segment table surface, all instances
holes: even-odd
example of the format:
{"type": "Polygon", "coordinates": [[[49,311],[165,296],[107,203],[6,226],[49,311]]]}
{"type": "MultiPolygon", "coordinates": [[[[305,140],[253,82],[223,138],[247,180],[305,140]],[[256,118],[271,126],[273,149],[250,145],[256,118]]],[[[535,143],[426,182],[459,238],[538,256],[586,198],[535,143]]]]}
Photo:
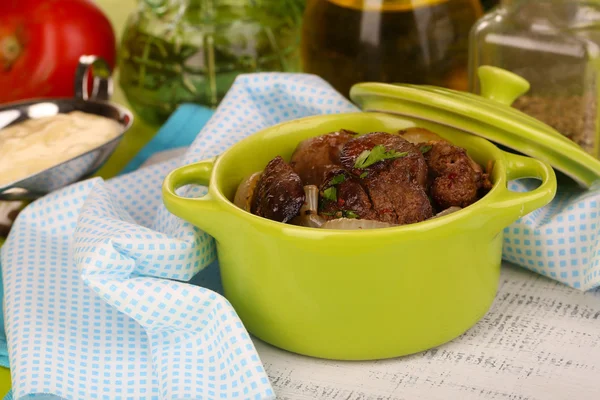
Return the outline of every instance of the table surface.
{"type": "MultiPolygon", "coordinates": [[[[369,400],[467,399],[556,400],[569,398],[578,399],[595,399],[600,389],[600,290],[583,293],[517,267],[505,264],[503,268],[500,287],[494,304],[485,317],[472,329],[456,340],[438,348],[399,359],[369,362],[336,362],[309,358],[282,351],[256,339],[255,343],[279,399],[369,400]]],[[[97,173],[106,179],[117,174],[127,163],[154,135],[156,128],[147,125],[138,119],[108,163],[97,173]]],[[[126,18],[135,6],[136,0],[95,0],[109,16],[119,34],[126,18]]],[[[0,395],[10,389],[10,372],[0,367],[0,395]]],[[[114,101],[124,102],[123,94],[115,84],[114,101]]]]}

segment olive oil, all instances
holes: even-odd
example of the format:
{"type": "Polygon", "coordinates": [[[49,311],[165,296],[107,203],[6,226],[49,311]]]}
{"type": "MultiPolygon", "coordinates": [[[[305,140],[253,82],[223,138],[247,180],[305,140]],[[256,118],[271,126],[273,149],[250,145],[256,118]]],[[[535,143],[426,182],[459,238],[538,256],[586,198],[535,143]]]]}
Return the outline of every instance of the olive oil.
{"type": "Polygon", "coordinates": [[[395,83],[429,84],[461,90],[468,90],[468,39],[470,28],[482,14],[481,6],[478,0],[308,0],[304,15],[301,50],[304,71],[321,76],[343,95],[348,95],[351,86],[357,82],[372,81],[395,83]]]}

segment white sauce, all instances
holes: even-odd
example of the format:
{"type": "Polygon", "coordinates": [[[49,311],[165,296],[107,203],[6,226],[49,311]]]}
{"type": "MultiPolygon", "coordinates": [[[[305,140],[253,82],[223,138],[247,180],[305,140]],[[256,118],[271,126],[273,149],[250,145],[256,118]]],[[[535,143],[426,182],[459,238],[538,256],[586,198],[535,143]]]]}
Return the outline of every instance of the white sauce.
{"type": "Polygon", "coordinates": [[[87,152],[106,143],[117,136],[122,132],[122,126],[117,122],[105,117],[78,111],[68,113],[28,120],[0,130],[0,187],[19,180],[28,176],[42,171],[87,152]]]}

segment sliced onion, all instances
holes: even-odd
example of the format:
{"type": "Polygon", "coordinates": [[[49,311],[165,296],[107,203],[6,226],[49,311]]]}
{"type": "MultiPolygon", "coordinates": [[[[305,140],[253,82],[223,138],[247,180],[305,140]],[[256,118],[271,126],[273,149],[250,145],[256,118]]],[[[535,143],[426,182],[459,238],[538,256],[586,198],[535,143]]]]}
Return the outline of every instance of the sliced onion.
{"type": "Polygon", "coordinates": [[[360,219],[339,218],[339,219],[330,220],[321,226],[322,229],[337,229],[344,230],[367,229],[372,229],[387,228],[395,226],[395,225],[379,221],[372,220],[360,219]]]}
{"type": "Polygon", "coordinates": [[[319,190],[317,186],[313,185],[304,185],[305,201],[300,210],[299,215],[290,221],[291,224],[315,228],[319,228],[326,222],[325,219],[318,215],[319,190]]]}
{"type": "Polygon", "coordinates": [[[400,131],[399,134],[405,139],[413,144],[430,143],[428,142],[444,141],[445,139],[430,131],[426,129],[422,128],[414,127],[415,128],[410,128],[400,131]]]}
{"type": "Polygon", "coordinates": [[[437,218],[454,213],[455,212],[462,210],[462,208],[460,207],[456,207],[452,206],[454,207],[450,207],[444,210],[429,219],[433,219],[437,218]]]}
{"type": "Polygon", "coordinates": [[[263,171],[257,172],[251,175],[242,181],[238,187],[234,199],[234,204],[239,207],[249,212],[251,211],[251,207],[253,196],[255,189],[263,171]]]}

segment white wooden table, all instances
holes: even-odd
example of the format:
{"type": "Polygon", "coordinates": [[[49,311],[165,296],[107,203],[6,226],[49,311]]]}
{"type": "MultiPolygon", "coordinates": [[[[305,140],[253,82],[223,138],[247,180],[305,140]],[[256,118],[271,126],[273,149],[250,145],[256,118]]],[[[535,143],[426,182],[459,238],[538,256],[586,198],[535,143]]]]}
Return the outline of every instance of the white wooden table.
{"type": "Polygon", "coordinates": [[[504,264],[500,286],[495,302],[487,314],[476,326],[459,338],[438,348],[403,358],[372,362],[332,362],[297,355],[280,350],[258,340],[255,344],[268,372],[279,399],[368,400],[447,400],[451,399],[530,400],[565,400],[600,399],[600,290],[583,293],[518,267],[504,264]]]}

